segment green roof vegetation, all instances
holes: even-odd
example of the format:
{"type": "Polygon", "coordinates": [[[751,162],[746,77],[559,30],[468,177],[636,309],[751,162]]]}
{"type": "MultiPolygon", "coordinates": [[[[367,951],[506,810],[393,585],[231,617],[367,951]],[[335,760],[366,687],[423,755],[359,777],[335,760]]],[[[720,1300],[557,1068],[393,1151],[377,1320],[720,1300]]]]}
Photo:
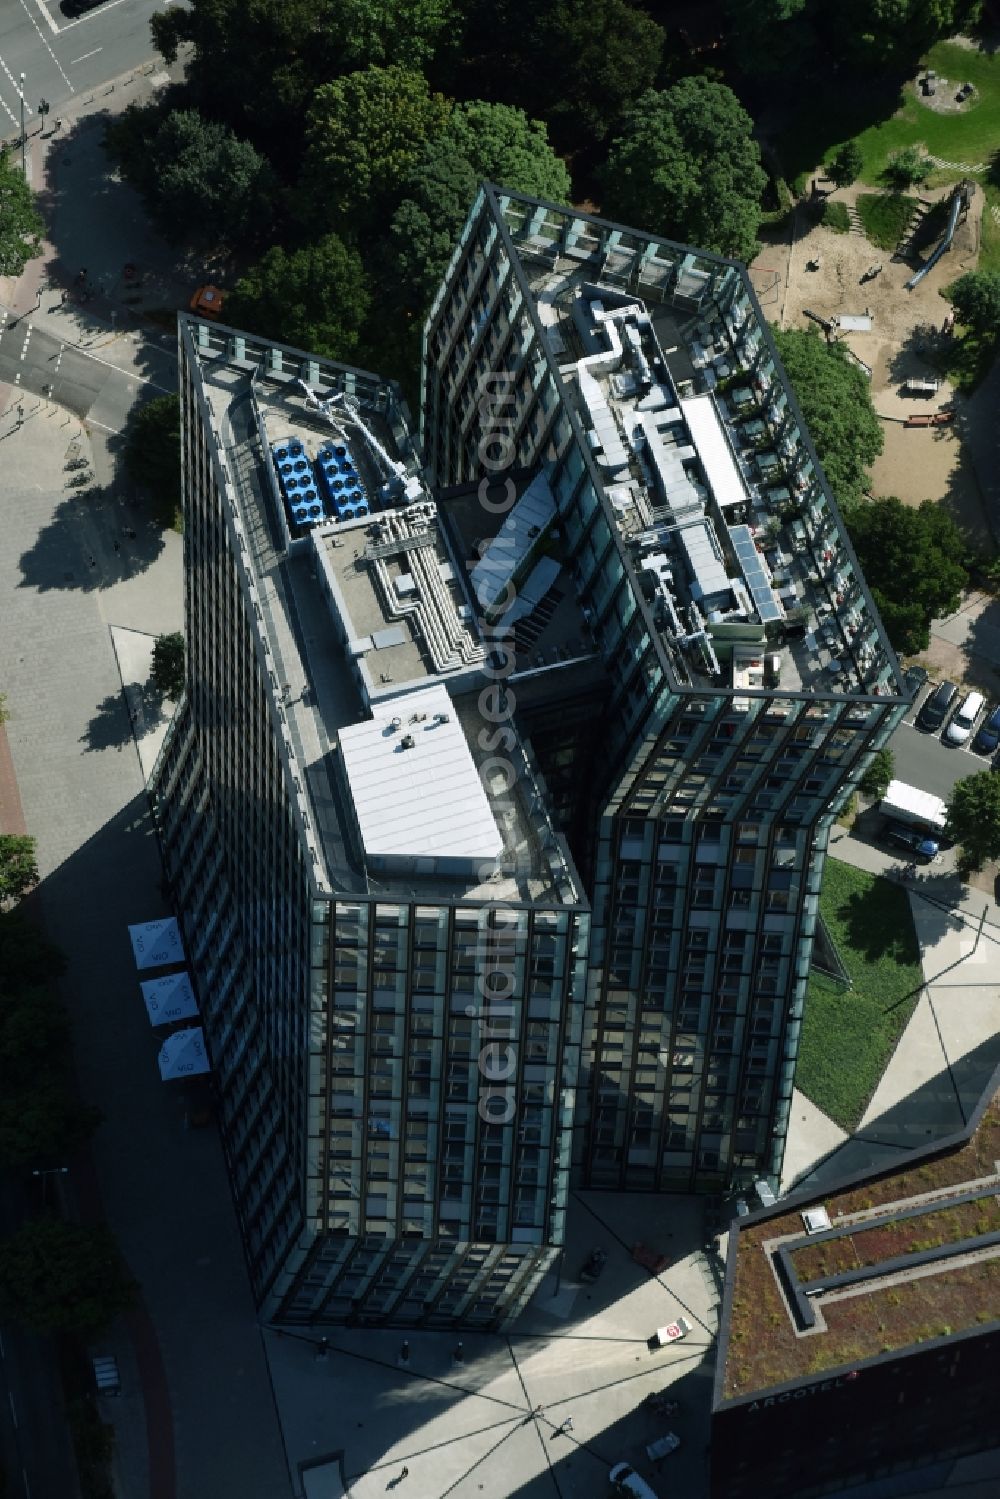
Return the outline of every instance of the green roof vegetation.
{"type": "Polygon", "coordinates": [[[803,1020],[795,1084],[813,1103],[849,1133],[856,1128],[916,1004],[922,983],[918,947],[906,892],[897,885],[835,859],[827,859],[819,908],[854,986],[850,990],[815,972],[810,978],[803,1020]]]}
{"type": "MultiPolygon", "coordinates": [[[[794,1212],[781,1213],[736,1234],[736,1263],[731,1302],[726,1309],[721,1351],[724,1367],[722,1399],[740,1398],[797,1379],[827,1373],[865,1359],[1000,1320],[1000,1258],[944,1266],[940,1270],[821,1303],[826,1330],[804,1336],[798,1335],[763,1245],[771,1240],[804,1233],[800,1212],[810,1204],[803,1202],[794,1212]]],[[[813,1200],[827,1209],[834,1227],[847,1215],[898,1203],[949,1187],[968,1190],[977,1180],[994,1176],[1000,1152],[1000,1095],[995,1095],[968,1144],[928,1157],[906,1169],[873,1178],[850,1190],[813,1200]]],[[[927,1217],[884,1226],[830,1244],[831,1271],[834,1245],[846,1245],[882,1232],[885,1255],[905,1252],[906,1236],[945,1243],[996,1230],[996,1217],[978,1202],[972,1216],[941,1201],[929,1209],[927,1217]]],[[[801,1273],[801,1257],[825,1246],[805,1246],[796,1256],[796,1267],[801,1273]]]]}

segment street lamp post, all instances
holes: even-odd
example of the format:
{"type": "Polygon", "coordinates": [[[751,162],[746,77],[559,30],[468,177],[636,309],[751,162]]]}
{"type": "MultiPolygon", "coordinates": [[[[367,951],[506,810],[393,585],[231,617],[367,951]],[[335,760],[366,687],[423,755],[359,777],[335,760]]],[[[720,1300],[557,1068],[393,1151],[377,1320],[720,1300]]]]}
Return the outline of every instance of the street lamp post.
{"type": "Polygon", "coordinates": [[[47,1202],[47,1180],[49,1176],[56,1175],[63,1175],[68,1174],[69,1168],[65,1166],[45,1169],[32,1169],[32,1176],[41,1179],[42,1193],[42,1205],[45,1206],[47,1202]]]}
{"type": "Polygon", "coordinates": [[[26,181],[27,179],[26,146],[25,101],[25,75],[22,71],[20,75],[20,105],[21,139],[22,170],[26,181]]]}

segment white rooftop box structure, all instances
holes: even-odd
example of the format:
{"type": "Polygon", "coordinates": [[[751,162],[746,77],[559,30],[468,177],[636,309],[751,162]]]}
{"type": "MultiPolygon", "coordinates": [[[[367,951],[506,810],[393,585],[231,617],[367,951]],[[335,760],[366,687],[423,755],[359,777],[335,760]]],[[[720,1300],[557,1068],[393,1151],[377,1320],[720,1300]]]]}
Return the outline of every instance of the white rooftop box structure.
{"type": "Polygon", "coordinates": [[[372,869],[401,874],[486,878],[502,854],[502,840],[465,735],[445,687],[437,685],[380,702],[373,719],[341,730],[340,747],[359,835],[367,862],[372,869]]]}

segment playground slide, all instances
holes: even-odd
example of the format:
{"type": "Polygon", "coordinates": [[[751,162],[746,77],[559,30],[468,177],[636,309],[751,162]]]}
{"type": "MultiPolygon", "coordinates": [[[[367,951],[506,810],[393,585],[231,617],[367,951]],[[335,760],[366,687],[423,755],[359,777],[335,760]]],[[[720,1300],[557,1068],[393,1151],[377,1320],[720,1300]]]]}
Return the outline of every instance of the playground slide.
{"type": "Polygon", "coordinates": [[[934,266],[943,254],[950,249],[961,209],[965,200],[965,184],[958,184],[952,196],[947,224],[943,237],[927,262],[905,283],[906,289],[913,289],[934,266]]]}

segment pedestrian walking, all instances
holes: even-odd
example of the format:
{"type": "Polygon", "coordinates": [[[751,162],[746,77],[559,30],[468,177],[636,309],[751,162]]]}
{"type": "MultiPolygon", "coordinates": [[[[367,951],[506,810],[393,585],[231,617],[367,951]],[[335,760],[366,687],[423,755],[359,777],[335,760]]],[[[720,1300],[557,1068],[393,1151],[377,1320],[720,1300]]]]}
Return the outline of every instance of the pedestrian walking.
{"type": "Polygon", "coordinates": [[[560,1426],[559,1431],[563,1433],[569,1433],[573,1428],[573,1420],[572,1416],[568,1416],[560,1426]]]}
{"type": "Polygon", "coordinates": [[[399,1476],[400,1481],[404,1479],[408,1476],[409,1471],[408,1466],[404,1465],[399,1476]]]}
{"type": "Polygon", "coordinates": [[[120,553],[121,549],[121,545],[118,541],[114,541],[114,549],[115,553],[120,553]]]}
{"type": "Polygon", "coordinates": [[[61,292],[61,304],[65,305],[67,301],[69,296],[69,292],[67,288],[63,288],[61,292]]]}

